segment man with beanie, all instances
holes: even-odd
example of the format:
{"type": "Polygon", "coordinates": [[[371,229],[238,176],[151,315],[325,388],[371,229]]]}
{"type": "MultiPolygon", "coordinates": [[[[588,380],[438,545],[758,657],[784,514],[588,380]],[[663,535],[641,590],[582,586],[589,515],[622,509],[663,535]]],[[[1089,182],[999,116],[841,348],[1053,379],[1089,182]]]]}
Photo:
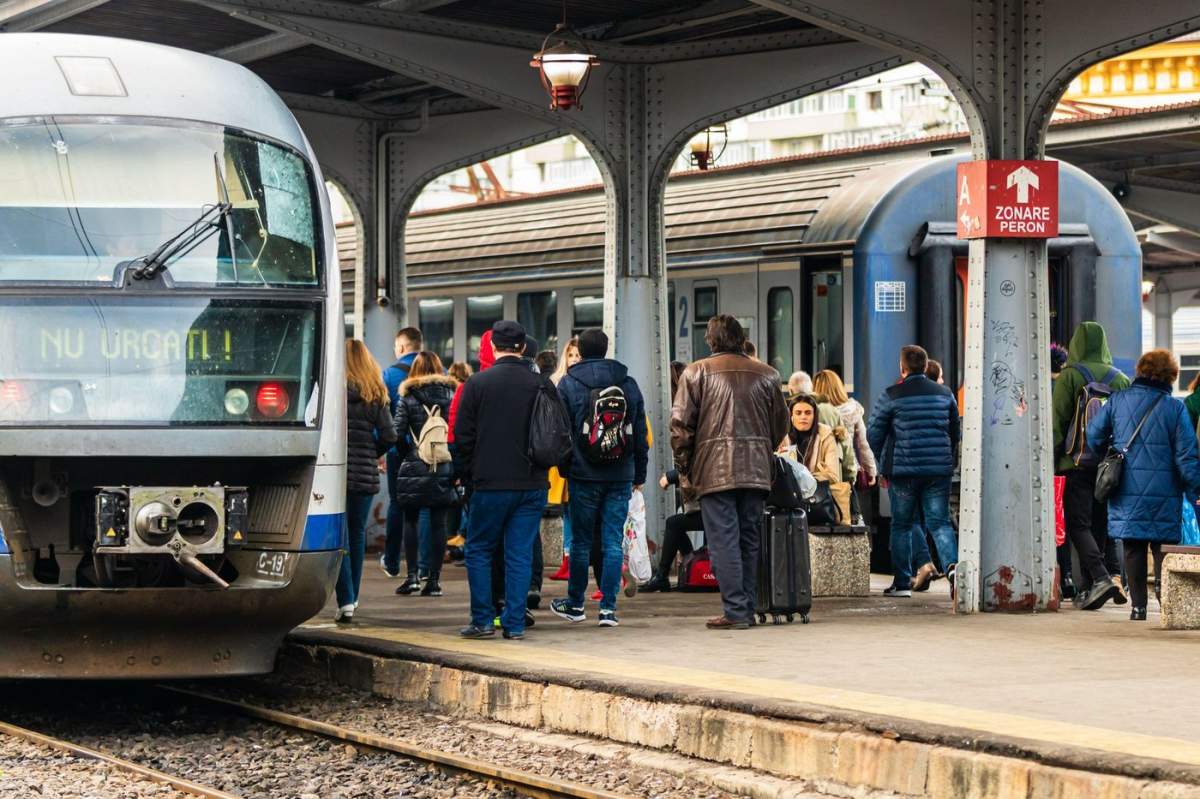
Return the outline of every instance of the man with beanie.
{"type": "Polygon", "coordinates": [[[532,547],[548,493],[547,470],[533,466],[528,458],[529,426],[535,397],[543,380],[522,361],[526,336],[521,324],[503,319],[492,326],[490,343],[496,359],[492,368],[477,373],[463,385],[454,421],[454,439],[462,477],[470,494],[469,515],[465,557],[469,583],[471,622],[459,632],[465,638],[484,638],[494,636],[495,605],[492,595],[492,564],[498,549],[503,547],[506,592],[501,622],[505,639],[522,639],[526,625],[526,593],[530,584],[532,547]]]}
{"type": "Polygon", "coordinates": [[[616,600],[621,583],[624,524],[633,490],[640,491],[646,477],[648,453],[645,405],[640,389],[624,365],[607,357],[609,342],[604,331],[594,328],[583,331],[577,339],[581,361],[572,366],[557,386],[572,420],[574,448],[570,465],[565,471],[569,487],[568,511],[573,531],[569,561],[568,597],[551,602],[551,611],[572,623],[585,621],[584,603],[591,538],[579,532],[599,528],[603,555],[599,578],[602,595],[598,620],[600,627],[617,627],[616,600]]]}

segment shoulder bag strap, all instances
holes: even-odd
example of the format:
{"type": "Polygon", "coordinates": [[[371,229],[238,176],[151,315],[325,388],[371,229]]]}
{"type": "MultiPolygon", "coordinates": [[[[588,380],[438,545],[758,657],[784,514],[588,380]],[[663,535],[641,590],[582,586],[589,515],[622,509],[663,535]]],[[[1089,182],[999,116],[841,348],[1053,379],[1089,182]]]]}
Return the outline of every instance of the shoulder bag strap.
{"type": "Polygon", "coordinates": [[[1165,396],[1161,394],[1154,401],[1143,415],[1130,438],[1126,446],[1121,452],[1127,453],[1139,434],[1142,427],[1157,406],[1165,396]]]}
{"type": "Polygon", "coordinates": [[[1085,384],[1096,382],[1094,377],[1090,371],[1081,363],[1078,363],[1070,365],[1073,368],[1083,376],[1085,384]]]}

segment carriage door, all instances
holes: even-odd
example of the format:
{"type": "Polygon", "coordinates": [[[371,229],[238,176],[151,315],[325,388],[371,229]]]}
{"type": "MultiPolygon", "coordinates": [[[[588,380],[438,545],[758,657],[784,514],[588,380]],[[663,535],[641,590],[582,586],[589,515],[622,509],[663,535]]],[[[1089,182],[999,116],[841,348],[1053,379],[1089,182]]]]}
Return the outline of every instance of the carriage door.
{"type": "Polygon", "coordinates": [[[829,367],[841,374],[845,373],[844,323],[845,319],[844,272],[839,258],[806,258],[804,273],[805,312],[804,317],[808,320],[804,344],[804,367],[811,375],[829,367]]]}
{"type": "Polygon", "coordinates": [[[793,371],[800,368],[801,329],[799,324],[800,286],[799,264],[793,261],[778,263],[760,263],[758,275],[758,317],[762,322],[758,336],[759,358],[774,368],[785,382],[793,371]]]}

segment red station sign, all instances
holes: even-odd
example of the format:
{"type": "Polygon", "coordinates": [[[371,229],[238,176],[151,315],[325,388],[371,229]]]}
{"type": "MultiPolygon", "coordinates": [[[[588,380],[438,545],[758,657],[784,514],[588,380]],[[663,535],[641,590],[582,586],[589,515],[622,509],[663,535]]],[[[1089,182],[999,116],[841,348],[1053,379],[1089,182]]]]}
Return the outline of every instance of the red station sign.
{"type": "Polygon", "coordinates": [[[991,160],[960,163],[957,168],[957,232],[960,239],[989,238],[1052,238],[1058,236],[1059,200],[1059,163],[1053,160],[991,160]]]}

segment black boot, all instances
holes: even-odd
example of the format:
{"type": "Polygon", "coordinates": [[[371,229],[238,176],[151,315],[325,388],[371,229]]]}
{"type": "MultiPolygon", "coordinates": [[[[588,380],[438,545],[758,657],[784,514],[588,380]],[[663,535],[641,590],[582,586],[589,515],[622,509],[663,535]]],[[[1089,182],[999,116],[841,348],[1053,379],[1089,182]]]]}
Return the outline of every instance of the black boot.
{"type": "Polygon", "coordinates": [[[418,592],[421,588],[421,583],[417,574],[413,573],[408,575],[406,579],[394,592],[399,595],[410,595],[418,592]]]}
{"type": "Polygon", "coordinates": [[[1131,612],[1130,619],[1136,621],[1145,621],[1147,618],[1147,607],[1132,607],[1131,612]]]}
{"type": "Polygon", "coordinates": [[[670,580],[666,574],[662,572],[656,572],[648,582],[638,587],[640,592],[669,592],[671,588],[670,580]]]}
{"type": "Polygon", "coordinates": [[[420,591],[420,596],[439,597],[443,595],[440,585],[439,575],[431,574],[426,580],[420,591]]]}

